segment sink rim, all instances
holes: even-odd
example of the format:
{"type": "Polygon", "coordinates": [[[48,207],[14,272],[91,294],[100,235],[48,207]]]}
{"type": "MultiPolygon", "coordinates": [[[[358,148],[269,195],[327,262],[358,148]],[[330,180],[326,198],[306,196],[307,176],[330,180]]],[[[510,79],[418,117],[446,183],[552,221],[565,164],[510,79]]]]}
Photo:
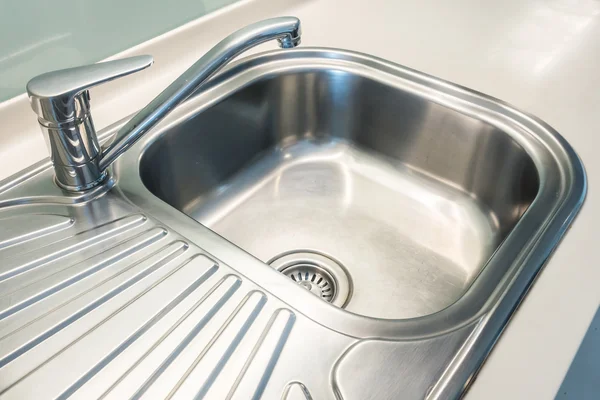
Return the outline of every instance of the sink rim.
{"type": "MultiPolygon", "coordinates": [[[[177,109],[117,162],[114,169],[119,182],[118,186],[133,203],[196,243],[214,257],[229,265],[312,320],[331,329],[353,336],[404,339],[431,337],[485,319],[484,327],[493,340],[499,334],[579,209],[585,197],[587,185],[583,165],[574,150],[557,132],[544,122],[501,101],[463,87],[399,65],[367,55],[344,50],[305,47],[289,51],[273,51],[256,55],[239,61],[211,80],[205,89],[177,109]],[[539,174],[540,190],[531,205],[497,249],[468,289],[456,302],[436,313],[414,318],[397,320],[373,318],[338,309],[318,299],[251,255],[158,198],[145,187],[138,172],[141,157],[148,147],[171,127],[199,113],[244,87],[270,75],[305,70],[312,68],[332,68],[362,75],[409,91],[457,111],[491,123],[513,137],[533,159],[539,174]],[[480,281],[488,284],[484,289],[480,281]],[[235,268],[248,264],[244,269],[235,268]]],[[[120,122],[106,129],[107,134],[113,133],[124,122],[120,122]]]]}

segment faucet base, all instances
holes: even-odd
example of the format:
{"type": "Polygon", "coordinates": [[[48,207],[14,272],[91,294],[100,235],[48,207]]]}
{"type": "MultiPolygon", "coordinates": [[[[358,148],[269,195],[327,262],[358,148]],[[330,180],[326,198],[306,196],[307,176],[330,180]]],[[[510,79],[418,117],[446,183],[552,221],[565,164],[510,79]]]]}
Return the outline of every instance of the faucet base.
{"type": "Polygon", "coordinates": [[[105,170],[100,174],[99,178],[87,184],[83,185],[69,185],[64,183],[59,179],[57,175],[55,175],[55,182],[60,188],[69,192],[80,192],[89,190],[96,187],[101,184],[105,182],[109,176],[109,172],[105,170]]]}

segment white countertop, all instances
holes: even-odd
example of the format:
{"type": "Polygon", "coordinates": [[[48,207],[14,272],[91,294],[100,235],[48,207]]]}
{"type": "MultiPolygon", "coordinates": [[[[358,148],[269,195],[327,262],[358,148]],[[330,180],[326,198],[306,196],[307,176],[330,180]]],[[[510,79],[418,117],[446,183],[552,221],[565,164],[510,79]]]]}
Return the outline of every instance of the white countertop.
{"type": "MultiPolygon", "coordinates": [[[[600,204],[594,200],[594,186],[600,179],[600,157],[594,153],[599,148],[600,99],[600,3],[596,0],[509,0],[483,3],[475,0],[431,1],[347,0],[343,2],[320,0],[251,0],[239,2],[115,56],[120,57],[147,53],[155,55],[156,65],[144,72],[103,86],[92,91],[95,125],[101,128],[139,109],[221,38],[244,25],[270,16],[295,15],[303,21],[303,45],[343,48],[372,54],[494,96],[545,120],[566,138],[582,158],[588,175],[588,195],[580,214],[506,329],[465,399],[553,399],[600,303],[600,249],[593,231],[600,221],[600,204]]],[[[0,180],[47,156],[47,152],[34,115],[24,95],[0,104],[0,180]]]]}

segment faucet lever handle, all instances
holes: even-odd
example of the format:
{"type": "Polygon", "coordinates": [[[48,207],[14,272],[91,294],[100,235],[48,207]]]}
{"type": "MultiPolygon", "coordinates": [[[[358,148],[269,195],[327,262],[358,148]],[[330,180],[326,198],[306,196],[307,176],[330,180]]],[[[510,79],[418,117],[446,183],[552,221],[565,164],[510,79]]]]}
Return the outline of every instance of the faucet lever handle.
{"type": "Polygon", "coordinates": [[[105,179],[106,173],[100,166],[101,151],[90,110],[89,93],[88,89],[94,86],[147,68],[154,62],[152,56],[138,56],[129,58],[51,72],[35,77],[27,83],[27,90],[32,107],[38,116],[38,121],[45,138],[55,170],[56,180],[61,187],[71,191],[85,190],[94,186],[105,179]]]}
{"type": "Polygon", "coordinates": [[[40,118],[50,124],[68,122],[79,116],[81,112],[87,112],[87,110],[82,110],[81,103],[87,104],[88,96],[87,89],[102,83],[122,77],[147,68],[153,63],[153,57],[148,55],[142,55],[111,61],[49,72],[33,78],[27,83],[27,90],[33,110],[37,113],[40,118]],[[85,98],[83,102],[79,101],[80,94],[84,94],[85,98]]]}

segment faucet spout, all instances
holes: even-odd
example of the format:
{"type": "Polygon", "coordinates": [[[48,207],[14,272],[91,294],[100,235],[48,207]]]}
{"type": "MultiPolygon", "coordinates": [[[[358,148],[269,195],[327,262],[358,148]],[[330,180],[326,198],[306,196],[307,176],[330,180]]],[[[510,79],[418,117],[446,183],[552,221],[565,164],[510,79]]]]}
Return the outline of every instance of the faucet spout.
{"type": "Polygon", "coordinates": [[[292,48],[299,45],[301,36],[300,22],[298,18],[292,17],[280,17],[265,20],[252,24],[237,31],[224,39],[203,56],[145,107],[141,110],[125,125],[118,131],[113,142],[102,152],[99,163],[99,168],[102,172],[123,153],[178,105],[199,89],[206,81],[234,58],[250,48],[273,39],[277,39],[281,48],[292,48]]]}

